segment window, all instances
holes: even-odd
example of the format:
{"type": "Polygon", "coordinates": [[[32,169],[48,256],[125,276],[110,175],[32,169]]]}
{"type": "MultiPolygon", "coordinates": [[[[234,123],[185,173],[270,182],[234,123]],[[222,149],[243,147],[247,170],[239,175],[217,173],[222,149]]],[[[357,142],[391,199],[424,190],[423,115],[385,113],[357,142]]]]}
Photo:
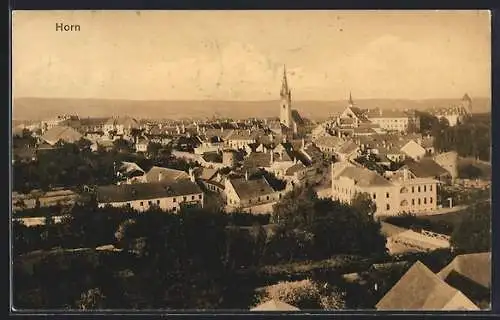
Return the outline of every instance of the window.
{"type": "Polygon", "coordinates": [[[141,206],[143,206],[143,202],[141,200],[140,205],[141,206]]]}
{"type": "Polygon", "coordinates": [[[376,193],[373,193],[373,199],[376,199],[376,193]]]}
{"type": "Polygon", "coordinates": [[[267,195],[266,200],[269,200],[269,196],[268,197],[267,195]]]}
{"type": "Polygon", "coordinates": [[[152,206],[150,205],[152,205],[152,201],[148,201],[148,205],[152,206]]]}
{"type": "Polygon", "coordinates": [[[386,210],[390,210],[390,205],[388,204],[386,204],[386,210]]]}
{"type": "Polygon", "coordinates": [[[421,192],[421,189],[419,185],[418,188],[418,192],[421,192]]]}
{"type": "Polygon", "coordinates": [[[160,205],[160,200],[157,200],[157,205],[160,205]]]}
{"type": "Polygon", "coordinates": [[[389,194],[390,193],[386,192],[386,198],[389,198],[389,194]]]}
{"type": "Polygon", "coordinates": [[[250,198],[249,203],[252,203],[252,200],[250,198]]]}
{"type": "Polygon", "coordinates": [[[414,193],[415,189],[412,185],[412,193],[414,193]]]}
{"type": "Polygon", "coordinates": [[[427,205],[427,198],[424,197],[423,201],[425,205],[426,203],[427,205]]]}
{"type": "Polygon", "coordinates": [[[412,205],[415,205],[415,199],[412,199],[412,205]]]}
{"type": "Polygon", "coordinates": [[[178,207],[173,207],[172,211],[173,209],[173,212],[176,212],[177,208],[178,207]]]}
{"type": "Polygon", "coordinates": [[[187,199],[187,197],[185,196],[183,196],[183,201],[186,201],[187,199]]]}
{"type": "Polygon", "coordinates": [[[202,199],[202,195],[200,193],[199,198],[200,199],[202,199]]]}
{"type": "Polygon", "coordinates": [[[260,202],[261,200],[259,196],[257,201],[260,202]]]}
{"type": "Polygon", "coordinates": [[[192,200],[196,199],[195,198],[194,194],[192,197],[192,200]]]}
{"type": "Polygon", "coordinates": [[[432,204],[433,203],[433,199],[431,196],[429,199],[429,203],[432,204]]]}
{"type": "Polygon", "coordinates": [[[426,186],[424,184],[424,192],[426,192],[426,186]]]}
{"type": "Polygon", "coordinates": [[[430,187],[430,191],[432,191],[432,185],[430,185],[429,189],[430,187]]]}
{"type": "Polygon", "coordinates": [[[280,192],[279,196],[280,200],[282,198],[282,194],[280,192]]]}
{"type": "Polygon", "coordinates": [[[418,199],[418,205],[422,204],[421,203],[421,199],[419,197],[418,199]]]}
{"type": "Polygon", "coordinates": [[[174,196],[173,200],[174,204],[176,202],[176,198],[174,196]]]}

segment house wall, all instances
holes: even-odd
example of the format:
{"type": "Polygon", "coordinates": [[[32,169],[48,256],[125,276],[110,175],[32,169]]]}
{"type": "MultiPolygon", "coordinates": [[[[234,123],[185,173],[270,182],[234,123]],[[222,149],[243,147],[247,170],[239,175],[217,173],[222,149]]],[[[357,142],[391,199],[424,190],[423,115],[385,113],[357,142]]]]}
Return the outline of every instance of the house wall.
{"type": "Polygon", "coordinates": [[[105,207],[106,205],[110,205],[114,207],[122,207],[129,206],[135,210],[140,211],[144,211],[148,210],[151,206],[157,206],[163,210],[176,212],[180,210],[180,205],[184,203],[185,204],[193,202],[202,206],[203,208],[203,193],[196,193],[182,196],[170,197],[166,197],[146,200],[142,199],[125,202],[99,202],[98,207],[105,207]]]}
{"type": "Polygon", "coordinates": [[[344,177],[340,177],[332,180],[331,196],[333,200],[337,200],[347,203],[351,203],[351,201],[358,192],[369,194],[377,206],[375,216],[390,216],[397,215],[402,212],[423,213],[435,211],[437,208],[437,186],[436,182],[430,179],[418,179],[410,180],[398,183],[391,186],[380,186],[360,187],[354,184],[353,180],[344,177]]]}
{"type": "Polygon", "coordinates": [[[410,120],[408,117],[389,117],[385,118],[381,117],[376,117],[378,118],[370,118],[371,122],[379,125],[382,129],[396,131],[404,132],[408,130],[408,128],[410,120]]]}
{"type": "Polygon", "coordinates": [[[196,154],[203,155],[204,153],[215,152],[219,152],[221,149],[221,145],[219,144],[204,143],[198,147],[194,148],[194,153],[196,154]]]}
{"type": "Polygon", "coordinates": [[[401,212],[423,213],[434,211],[437,209],[437,183],[431,179],[410,179],[397,184],[399,196],[399,207],[401,212]]]}
{"type": "Polygon", "coordinates": [[[408,156],[416,160],[419,160],[424,157],[426,153],[426,149],[424,148],[416,142],[412,140],[413,141],[409,141],[406,145],[401,148],[401,151],[407,155],[408,156]]]}
{"type": "Polygon", "coordinates": [[[246,145],[253,143],[257,142],[256,141],[255,139],[247,140],[240,140],[232,139],[227,142],[227,146],[228,146],[234,149],[241,149],[245,148],[246,145]]]}
{"type": "Polygon", "coordinates": [[[242,211],[245,212],[255,214],[271,214],[273,211],[273,206],[277,203],[275,202],[271,202],[265,204],[242,208],[242,211]]]}

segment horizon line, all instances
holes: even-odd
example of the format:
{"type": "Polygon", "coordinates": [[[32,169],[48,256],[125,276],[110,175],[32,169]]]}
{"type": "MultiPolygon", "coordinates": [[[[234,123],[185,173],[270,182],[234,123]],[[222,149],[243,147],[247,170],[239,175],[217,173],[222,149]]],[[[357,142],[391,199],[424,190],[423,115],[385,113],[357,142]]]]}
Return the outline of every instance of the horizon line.
{"type": "MultiPolygon", "coordinates": [[[[279,98],[273,99],[261,99],[257,100],[239,99],[212,99],[208,98],[200,99],[138,99],[116,98],[101,98],[57,97],[46,97],[25,96],[21,97],[12,97],[12,101],[19,99],[55,99],[64,100],[62,99],[71,100],[95,100],[118,101],[135,101],[140,102],[149,101],[153,102],[168,101],[183,101],[188,102],[199,101],[197,102],[206,101],[229,102],[260,102],[279,101],[279,98]]],[[[355,98],[354,101],[365,100],[410,100],[414,101],[437,100],[461,100],[463,97],[442,97],[420,98],[404,98],[400,97],[390,98],[371,97],[369,98],[355,98]]],[[[319,102],[342,101],[348,101],[348,96],[347,98],[327,99],[296,99],[292,101],[312,101],[319,102]]],[[[486,96],[476,96],[476,97],[469,95],[473,99],[487,99],[491,100],[493,98],[486,96]]]]}

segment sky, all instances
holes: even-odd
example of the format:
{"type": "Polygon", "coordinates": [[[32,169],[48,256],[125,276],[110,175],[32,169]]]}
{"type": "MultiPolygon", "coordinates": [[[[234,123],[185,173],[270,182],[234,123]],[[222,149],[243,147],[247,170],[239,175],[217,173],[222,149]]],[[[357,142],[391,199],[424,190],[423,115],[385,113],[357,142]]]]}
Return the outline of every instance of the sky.
{"type": "Polygon", "coordinates": [[[12,17],[12,67],[13,97],[88,98],[148,100],[273,100],[278,98],[284,64],[287,69],[293,100],[345,100],[351,91],[354,98],[405,99],[460,98],[466,92],[472,97],[490,97],[491,60],[490,15],[487,11],[211,11],[15,11],[12,17]],[[56,32],[56,23],[79,24],[80,32],[56,32]]]}

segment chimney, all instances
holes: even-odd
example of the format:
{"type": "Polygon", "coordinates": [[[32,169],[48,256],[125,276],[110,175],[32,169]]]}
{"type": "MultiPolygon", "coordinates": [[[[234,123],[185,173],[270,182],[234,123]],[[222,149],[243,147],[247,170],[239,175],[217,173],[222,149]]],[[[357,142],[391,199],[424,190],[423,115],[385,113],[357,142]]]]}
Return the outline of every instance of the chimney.
{"type": "Polygon", "coordinates": [[[191,182],[195,182],[194,170],[193,168],[189,168],[189,175],[191,182]]]}
{"type": "Polygon", "coordinates": [[[248,180],[248,171],[245,171],[245,180],[249,181],[248,180]]]}

